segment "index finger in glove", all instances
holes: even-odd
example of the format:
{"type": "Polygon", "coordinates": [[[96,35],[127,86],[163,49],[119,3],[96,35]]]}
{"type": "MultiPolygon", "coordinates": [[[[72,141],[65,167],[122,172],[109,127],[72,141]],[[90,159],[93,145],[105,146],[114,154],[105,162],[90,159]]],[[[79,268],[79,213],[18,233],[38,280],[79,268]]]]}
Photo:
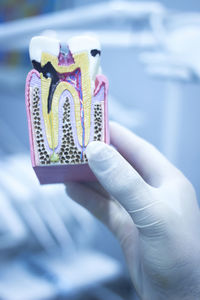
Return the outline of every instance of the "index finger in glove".
{"type": "Polygon", "coordinates": [[[138,217],[145,208],[151,206],[154,198],[150,196],[152,188],[147,184],[137,172],[116,150],[110,146],[101,142],[91,142],[86,149],[86,153],[88,158],[88,162],[90,167],[101,184],[108,193],[112,195],[115,199],[119,201],[124,208],[132,215],[133,221],[137,223],[138,217]]]}

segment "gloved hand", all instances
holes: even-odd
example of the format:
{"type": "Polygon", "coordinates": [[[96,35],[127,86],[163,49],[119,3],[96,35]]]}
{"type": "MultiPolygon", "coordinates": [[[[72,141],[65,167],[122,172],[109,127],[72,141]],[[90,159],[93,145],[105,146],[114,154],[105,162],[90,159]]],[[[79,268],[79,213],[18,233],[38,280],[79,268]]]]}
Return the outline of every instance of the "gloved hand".
{"type": "Polygon", "coordinates": [[[100,183],[86,184],[71,183],[67,184],[67,192],[70,197],[82,205],[103,222],[117,237],[121,245],[125,255],[133,283],[139,296],[144,300],[154,300],[171,299],[175,300],[184,299],[192,300],[200,299],[200,215],[194,189],[191,184],[178,169],[173,166],[162,154],[151,145],[128,130],[113,122],[110,127],[111,133],[111,143],[119,152],[112,147],[100,142],[93,142],[89,144],[86,151],[90,167],[100,183]]]}

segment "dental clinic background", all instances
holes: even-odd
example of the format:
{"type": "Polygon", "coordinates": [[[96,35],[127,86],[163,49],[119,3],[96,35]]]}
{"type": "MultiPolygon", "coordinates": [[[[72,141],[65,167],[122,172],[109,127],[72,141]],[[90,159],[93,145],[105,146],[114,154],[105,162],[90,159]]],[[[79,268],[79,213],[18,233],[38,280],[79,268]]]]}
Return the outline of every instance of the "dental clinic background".
{"type": "Polygon", "coordinates": [[[67,39],[75,34],[94,33],[100,40],[102,47],[101,65],[104,73],[109,78],[109,118],[127,127],[156,146],[171,162],[177,166],[194,185],[199,200],[200,198],[200,76],[200,0],[127,1],[70,0],[50,1],[0,0],[0,300],[36,300],[49,299],[104,300],[137,299],[136,295],[129,277],[126,265],[119,245],[110,232],[84,209],[67,197],[63,185],[40,186],[31,166],[24,93],[26,75],[32,67],[29,59],[28,46],[32,36],[42,34],[50,37],[55,33],[67,39]]]}

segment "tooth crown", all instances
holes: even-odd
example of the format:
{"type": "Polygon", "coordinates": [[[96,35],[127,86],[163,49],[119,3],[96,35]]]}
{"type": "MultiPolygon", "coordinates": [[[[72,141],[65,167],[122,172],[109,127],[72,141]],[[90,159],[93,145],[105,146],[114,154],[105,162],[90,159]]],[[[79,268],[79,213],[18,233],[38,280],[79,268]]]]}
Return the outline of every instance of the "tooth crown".
{"type": "Polygon", "coordinates": [[[82,36],[72,38],[66,43],[60,43],[58,40],[45,37],[35,37],[31,40],[29,50],[34,69],[27,75],[26,90],[26,101],[29,126],[29,131],[32,155],[32,162],[34,166],[55,165],[76,165],[88,163],[85,153],[86,147],[90,141],[94,140],[107,141],[107,92],[108,84],[106,78],[101,73],[99,64],[101,51],[98,40],[91,37],[82,36]]]}

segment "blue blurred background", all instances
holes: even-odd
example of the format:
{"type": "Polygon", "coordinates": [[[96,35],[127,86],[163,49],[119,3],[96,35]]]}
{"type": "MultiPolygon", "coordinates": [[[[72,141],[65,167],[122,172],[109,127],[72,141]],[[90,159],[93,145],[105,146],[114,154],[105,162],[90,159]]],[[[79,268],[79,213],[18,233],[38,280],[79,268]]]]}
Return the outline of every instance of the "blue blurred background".
{"type": "Polygon", "coordinates": [[[101,61],[103,72],[109,79],[109,109],[110,119],[118,121],[152,143],[172,161],[192,182],[200,199],[199,171],[200,159],[200,117],[200,2],[195,0],[187,1],[178,0],[174,1],[101,1],[87,0],[61,1],[1,0],[0,5],[0,97],[1,101],[0,118],[0,244],[0,298],[4,300],[59,299],[115,300],[122,299],[137,299],[131,284],[121,250],[116,240],[104,227],[82,208],[66,197],[63,186],[39,186],[31,167],[30,161],[28,135],[24,98],[24,88],[26,75],[32,67],[28,55],[28,46],[31,37],[38,34],[51,35],[55,32],[66,39],[73,35],[88,32],[95,33],[100,39],[103,51],[101,61]]]}

